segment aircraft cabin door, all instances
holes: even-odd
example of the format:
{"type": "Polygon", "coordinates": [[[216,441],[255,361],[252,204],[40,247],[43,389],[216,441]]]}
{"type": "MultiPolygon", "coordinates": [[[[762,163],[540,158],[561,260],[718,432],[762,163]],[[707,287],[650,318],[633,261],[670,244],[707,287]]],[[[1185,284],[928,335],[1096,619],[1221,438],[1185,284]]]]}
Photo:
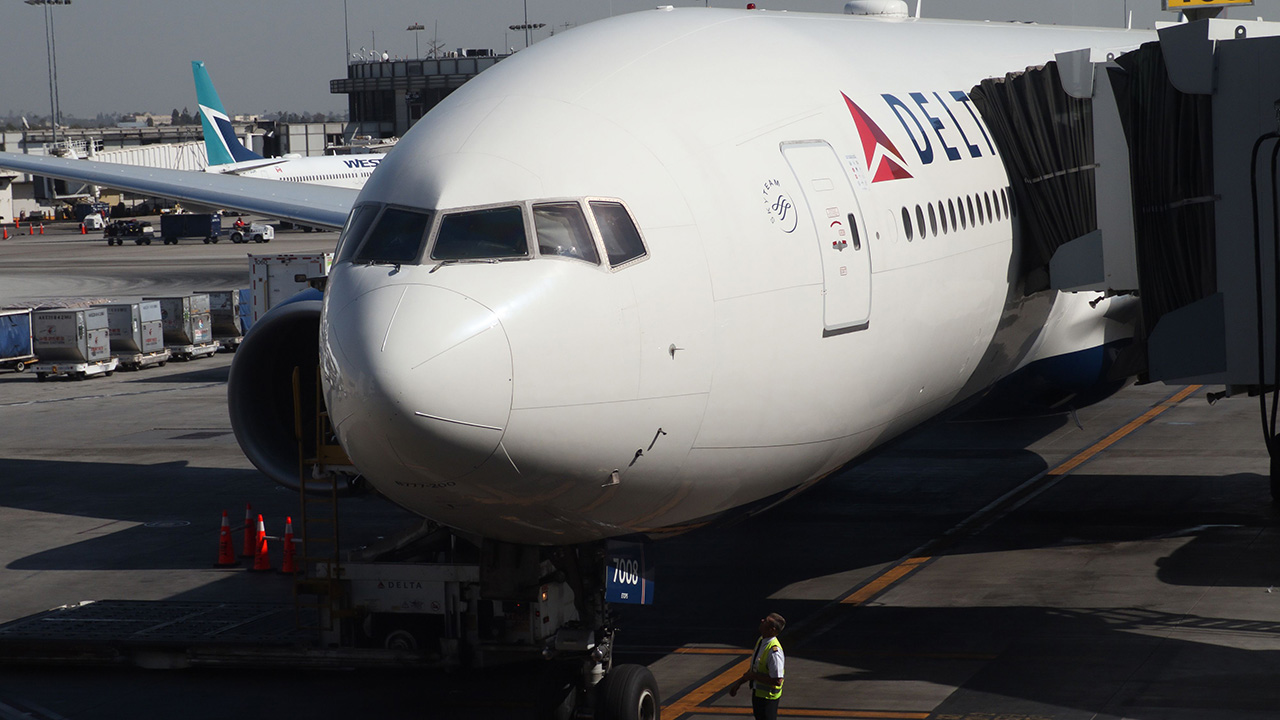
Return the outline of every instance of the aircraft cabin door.
{"type": "Polygon", "coordinates": [[[839,158],[828,143],[821,141],[782,143],[781,150],[800,185],[814,225],[821,256],[823,279],[824,334],[862,330],[869,326],[871,303],[871,269],[869,235],[856,198],[839,158]]]}

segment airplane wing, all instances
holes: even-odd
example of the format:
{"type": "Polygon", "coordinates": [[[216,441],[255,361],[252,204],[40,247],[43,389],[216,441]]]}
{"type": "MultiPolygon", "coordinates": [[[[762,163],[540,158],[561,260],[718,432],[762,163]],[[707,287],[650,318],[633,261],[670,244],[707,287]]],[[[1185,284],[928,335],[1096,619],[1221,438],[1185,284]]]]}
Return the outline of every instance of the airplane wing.
{"type": "Polygon", "coordinates": [[[0,152],[0,166],[37,175],[98,185],[217,207],[237,210],[317,226],[341,229],[360,190],[304,183],[252,178],[211,173],[158,169],[129,165],[0,152]]]}

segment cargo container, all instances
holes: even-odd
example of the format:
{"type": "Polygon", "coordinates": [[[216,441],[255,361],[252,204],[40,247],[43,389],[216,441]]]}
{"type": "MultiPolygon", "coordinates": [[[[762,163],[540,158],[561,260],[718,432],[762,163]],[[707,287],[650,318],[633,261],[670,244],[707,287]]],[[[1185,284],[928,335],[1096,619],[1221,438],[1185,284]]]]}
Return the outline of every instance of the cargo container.
{"type": "Polygon", "coordinates": [[[107,310],[100,308],[39,309],[32,313],[32,329],[35,353],[41,358],[34,366],[37,378],[43,380],[52,375],[65,375],[78,379],[99,374],[111,375],[119,364],[111,355],[107,310]]]}
{"type": "Polygon", "coordinates": [[[116,355],[121,369],[134,370],[153,365],[162,366],[171,358],[171,352],[164,344],[160,305],[159,301],[146,301],[139,303],[114,303],[94,306],[107,310],[111,352],[116,355]]]}
{"type": "Polygon", "coordinates": [[[333,253],[318,253],[314,254],[279,255],[250,255],[251,273],[251,288],[253,295],[252,320],[256,321],[277,304],[308,288],[308,278],[327,277],[332,264],[333,253]]]}
{"type": "Polygon", "coordinates": [[[215,213],[183,213],[163,215],[161,219],[161,236],[164,244],[177,244],[180,238],[189,237],[201,238],[205,244],[218,242],[222,233],[221,216],[215,213]]]}
{"type": "Polygon", "coordinates": [[[0,310],[0,368],[6,368],[21,373],[30,365],[37,361],[33,344],[31,313],[30,309],[16,309],[12,310],[0,310]]]}
{"type": "Polygon", "coordinates": [[[189,360],[215,353],[220,345],[212,338],[209,298],[208,294],[192,294],[194,295],[145,298],[146,300],[159,302],[165,344],[175,359],[189,360]]]}
{"type": "Polygon", "coordinates": [[[247,334],[253,323],[252,312],[252,288],[245,288],[237,291],[239,299],[239,311],[241,326],[244,334],[247,334]]]}
{"type": "Polygon", "coordinates": [[[241,290],[217,290],[215,291],[196,291],[208,295],[210,300],[211,328],[213,338],[219,342],[221,350],[234,351],[244,336],[244,327],[241,320],[241,290]]]}

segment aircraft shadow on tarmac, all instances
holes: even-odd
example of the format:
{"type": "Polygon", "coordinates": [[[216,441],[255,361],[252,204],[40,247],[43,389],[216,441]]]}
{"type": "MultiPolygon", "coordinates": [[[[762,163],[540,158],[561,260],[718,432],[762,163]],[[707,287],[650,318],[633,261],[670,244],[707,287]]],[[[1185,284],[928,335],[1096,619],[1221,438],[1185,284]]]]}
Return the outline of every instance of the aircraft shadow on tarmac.
{"type": "MultiPolygon", "coordinates": [[[[161,570],[210,568],[216,556],[222,510],[228,511],[232,526],[242,527],[245,503],[251,503],[254,515],[263,513],[269,535],[282,536],[285,516],[299,516],[298,496],[277,486],[254,469],[197,467],[181,461],[145,465],[59,461],[0,459],[0,513],[10,533],[20,533],[33,545],[48,537],[50,545],[65,539],[64,543],[20,557],[12,557],[14,544],[0,554],[8,570],[161,570]],[[6,509],[29,511],[39,514],[10,513],[6,509]]],[[[341,504],[344,544],[358,545],[413,523],[415,517],[375,495],[344,498],[341,504]]],[[[238,551],[242,535],[232,534],[238,551]]],[[[279,562],[278,544],[272,550],[279,562]]]]}
{"type": "MultiPolygon", "coordinates": [[[[230,364],[220,366],[201,368],[197,365],[184,372],[165,374],[148,374],[145,369],[135,374],[131,373],[125,375],[128,383],[161,383],[168,384],[197,383],[225,383],[229,376],[230,364]]],[[[193,363],[200,363],[196,359],[193,363]]]]}

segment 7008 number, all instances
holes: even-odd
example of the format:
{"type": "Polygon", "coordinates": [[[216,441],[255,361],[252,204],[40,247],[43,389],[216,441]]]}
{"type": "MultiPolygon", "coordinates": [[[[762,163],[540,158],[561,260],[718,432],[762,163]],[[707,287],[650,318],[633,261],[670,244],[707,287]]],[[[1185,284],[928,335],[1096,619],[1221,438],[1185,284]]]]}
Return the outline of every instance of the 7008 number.
{"type": "Polygon", "coordinates": [[[639,584],[640,578],[640,571],[639,562],[635,560],[623,558],[613,558],[613,575],[612,582],[630,585],[635,585],[639,584]]]}

